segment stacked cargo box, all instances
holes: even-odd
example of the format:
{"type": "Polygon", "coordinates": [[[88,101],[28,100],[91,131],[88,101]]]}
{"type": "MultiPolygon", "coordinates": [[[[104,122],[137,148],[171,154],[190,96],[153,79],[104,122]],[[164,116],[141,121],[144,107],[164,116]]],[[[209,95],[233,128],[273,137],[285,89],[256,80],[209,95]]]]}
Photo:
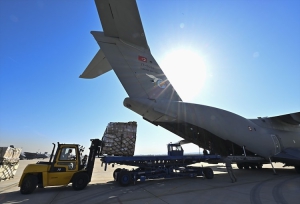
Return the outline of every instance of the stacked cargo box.
{"type": "Polygon", "coordinates": [[[19,157],[21,153],[21,149],[20,148],[6,147],[0,147],[0,181],[6,180],[12,178],[13,178],[16,173],[17,169],[19,165],[19,157]]]}
{"type": "Polygon", "coordinates": [[[104,144],[102,148],[102,154],[112,155],[117,156],[134,156],[136,137],[137,127],[137,123],[133,121],[133,122],[124,123],[118,122],[111,122],[108,124],[103,136],[102,140],[104,144]]]}

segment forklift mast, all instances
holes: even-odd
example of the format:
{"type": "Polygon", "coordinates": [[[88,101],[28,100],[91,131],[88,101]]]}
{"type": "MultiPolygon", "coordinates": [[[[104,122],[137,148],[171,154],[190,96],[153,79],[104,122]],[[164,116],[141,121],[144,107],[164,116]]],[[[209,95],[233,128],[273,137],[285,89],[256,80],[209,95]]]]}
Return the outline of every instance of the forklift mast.
{"type": "Polygon", "coordinates": [[[91,145],[89,149],[90,149],[88,160],[87,167],[86,169],[89,176],[89,183],[91,180],[92,174],[94,166],[95,161],[95,157],[98,155],[99,156],[101,152],[101,147],[102,141],[98,139],[91,139],[91,145]]]}

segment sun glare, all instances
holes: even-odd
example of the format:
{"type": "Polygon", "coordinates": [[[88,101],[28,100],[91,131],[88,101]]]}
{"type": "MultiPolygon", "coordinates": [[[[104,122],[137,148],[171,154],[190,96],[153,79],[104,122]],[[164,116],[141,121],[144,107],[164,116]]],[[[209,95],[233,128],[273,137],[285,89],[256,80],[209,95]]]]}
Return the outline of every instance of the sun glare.
{"type": "Polygon", "coordinates": [[[177,49],[166,54],[162,61],[161,67],[167,77],[183,101],[187,102],[191,102],[200,93],[205,81],[206,77],[206,72],[205,65],[199,54],[196,51],[184,49],[177,49]]]}

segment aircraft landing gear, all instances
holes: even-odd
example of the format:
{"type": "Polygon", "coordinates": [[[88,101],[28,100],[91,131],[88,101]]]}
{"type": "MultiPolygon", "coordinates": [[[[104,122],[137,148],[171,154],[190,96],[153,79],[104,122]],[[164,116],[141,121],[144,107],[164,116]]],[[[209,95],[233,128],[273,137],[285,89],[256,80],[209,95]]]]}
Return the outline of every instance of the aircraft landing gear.
{"type": "Polygon", "coordinates": [[[269,156],[269,160],[273,170],[274,174],[274,175],[278,175],[277,174],[273,165],[270,157],[269,156]]]}

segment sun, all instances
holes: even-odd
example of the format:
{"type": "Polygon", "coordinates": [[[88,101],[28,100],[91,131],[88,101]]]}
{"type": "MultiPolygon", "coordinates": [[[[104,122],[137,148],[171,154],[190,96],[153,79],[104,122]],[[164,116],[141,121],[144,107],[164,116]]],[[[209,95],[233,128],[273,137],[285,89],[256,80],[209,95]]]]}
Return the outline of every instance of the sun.
{"type": "Polygon", "coordinates": [[[195,97],[199,95],[204,85],[206,77],[206,69],[205,64],[199,53],[193,50],[189,49],[177,49],[169,52],[166,55],[162,60],[161,67],[163,71],[183,101],[187,102],[191,102],[195,97]]]}

